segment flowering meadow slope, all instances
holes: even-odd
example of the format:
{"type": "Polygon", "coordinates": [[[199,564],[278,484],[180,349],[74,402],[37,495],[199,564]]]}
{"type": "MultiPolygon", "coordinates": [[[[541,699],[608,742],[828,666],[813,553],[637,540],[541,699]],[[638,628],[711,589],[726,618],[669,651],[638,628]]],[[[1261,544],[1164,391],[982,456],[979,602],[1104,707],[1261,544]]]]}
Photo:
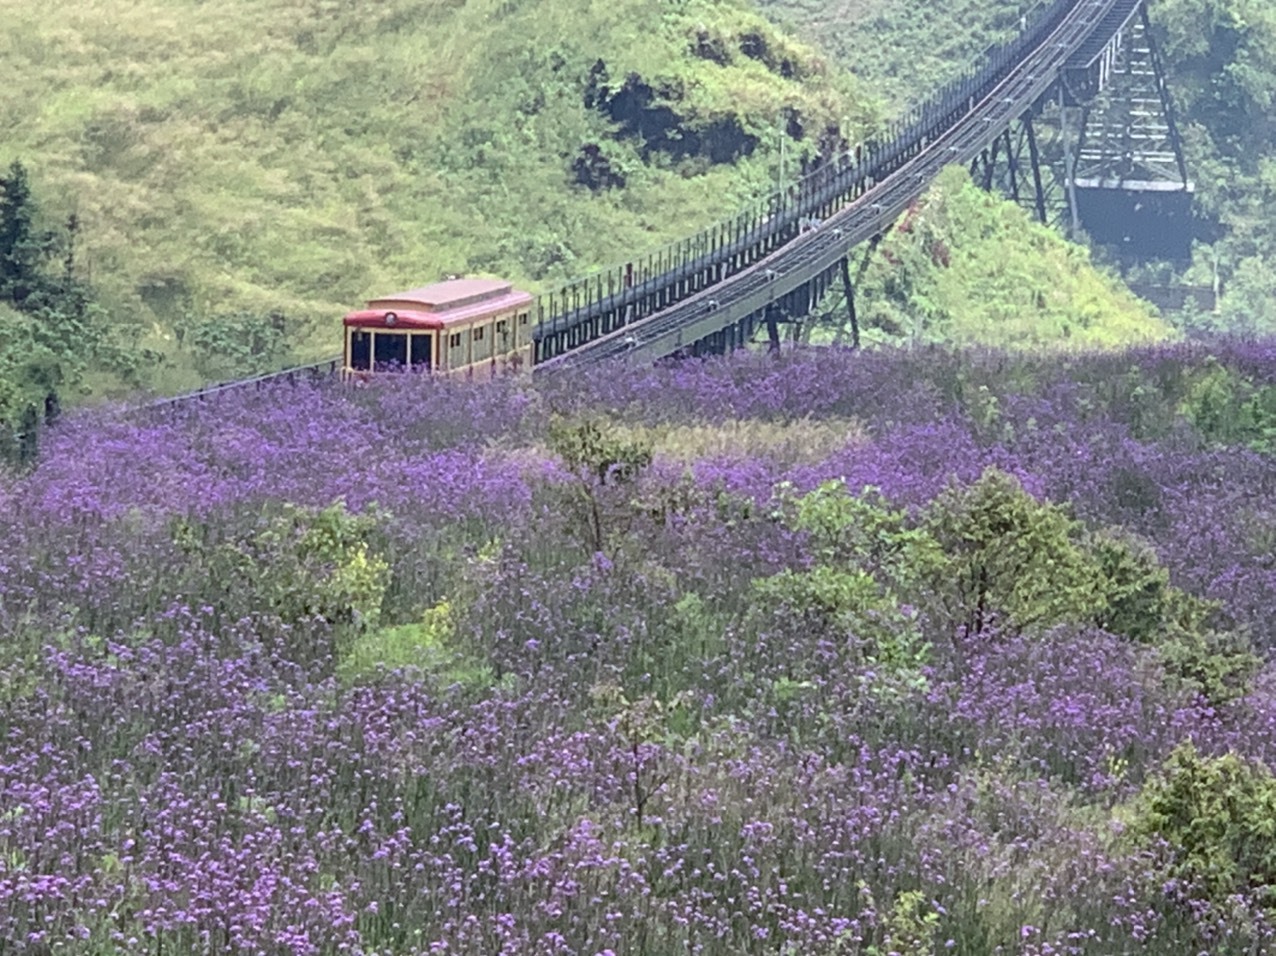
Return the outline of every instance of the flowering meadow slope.
{"type": "Polygon", "coordinates": [[[1154,954],[1274,952],[1276,672],[1267,660],[1276,642],[1276,347],[1244,344],[1087,356],[810,351],[692,363],[564,381],[473,386],[401,379],[361,388],[280,385],[171,412],[80,413],[51,431],[36,469],[0,479],[0,947],[16,953],[521,954],[1154,954]]]}

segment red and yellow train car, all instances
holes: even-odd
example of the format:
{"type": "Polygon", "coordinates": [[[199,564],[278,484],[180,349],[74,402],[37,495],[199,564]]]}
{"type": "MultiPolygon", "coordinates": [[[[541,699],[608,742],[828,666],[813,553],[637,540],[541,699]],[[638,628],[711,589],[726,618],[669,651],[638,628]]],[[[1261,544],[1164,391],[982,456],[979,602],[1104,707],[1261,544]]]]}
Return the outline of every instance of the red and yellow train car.
{"type": "Polygon", "coordinates": [[[533,296],[499,279],[452,279],[368,301],[367,308],[344,316],[344,371],[347,376],[360,376],[375,372],[395,370],[481,377],[530,367],[534,353],[530,315],[533,296]]]}

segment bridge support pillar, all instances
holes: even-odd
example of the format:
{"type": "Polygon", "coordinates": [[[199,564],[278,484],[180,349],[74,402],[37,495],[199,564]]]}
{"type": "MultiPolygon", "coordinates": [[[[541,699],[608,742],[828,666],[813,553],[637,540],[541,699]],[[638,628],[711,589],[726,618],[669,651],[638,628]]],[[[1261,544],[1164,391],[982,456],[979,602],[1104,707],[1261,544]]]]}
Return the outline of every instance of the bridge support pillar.
{"type": "Polygon", "coordinates": [[[1043,182],[1041,159],[1031,111],[1024,114],[1021,121],[1025,132],[1034,182],[1035,200],[1035,210],[1039,221],[1044,224],[1048,222],[1046,193],[1043,182]]]}
{"type": "Polygon", "coordinates": [[[861,345],[857,313],[855,300],[854,287],[851,281],[849,267],[849,257],[843,257],[840,262],[840,268],[852,337],[852,348],[859,349],[861,345]]]}
{"type": "Polygon", "coordinates": [[[774,354],[779,352],[781,348],[781,342],[778,324],[778,306],[773,303],[767,307],[765,317],[769,346],[769,351],[774,354]]]}

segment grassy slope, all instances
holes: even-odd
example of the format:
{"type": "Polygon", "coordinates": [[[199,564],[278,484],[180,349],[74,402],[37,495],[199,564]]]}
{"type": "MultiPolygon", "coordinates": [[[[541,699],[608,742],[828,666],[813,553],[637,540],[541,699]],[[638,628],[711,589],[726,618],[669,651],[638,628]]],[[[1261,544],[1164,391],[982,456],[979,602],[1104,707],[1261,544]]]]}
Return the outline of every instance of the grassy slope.
{"type": "Polygon", "coordinates": [[[1171,336],[1170,327],[1116,277],[1095,269],[1085,248],[1066,241],[1059,233],[1034,221],[1027,211],[978,189],[962,169],[950,168],[887,238],[869,262],[861,284],[867,340],[892,343],[937,342],[1025,347],[1061,345],[1077,348],[1105,348],[1160,340],[1171,336]]]}
{"type": "MultiPolygon", "coordinates": [[[[301,357],[330,352],[332,317],[370,294],[456,272],[506,275],[521,282],[546,284],[649,249],[730,211],[774,181],[777,119],[782,109],[798,110],[809,134],[789,154],[812,150],[818,133],[833,126],[851,137],[873,121],[876,103],[848,77],[731,0],[592,0],[570,4],[491,0],[455,3],[390,0],[372,7],[334,0],[229,0],[216,6],[191,0],[77,0],[55,19],[23,0],[0,0],[0,54],[12,67],[0,108],[9,135],[0,147],[0,164],[19,156],[31,167],[37,192],[54,215],[77,210],[84,224],[84,261],[112,313],[173,360],[157,383],[170,388],[194,384],[196,377],[171,331],[188,316],[228,309],[282,310],[302,322],[301,357]],[[630,74],[642,77],[693,133],[728,118],[759,143],[752,155],[733,166],[648,152],[584,100],[590,71],[601,60],[614,90],[630,74]],[[628,185],[595,193],[573,182],[571,163],[585,144],[597,144],[628,185]],[[752,33],[766,38],[766,61],[743,55],[741,39],[752,33]],[[718,51],[721,64],[695,49],[718,51]]],[[[965,64],[1007,18],[1005,13],[961,0],[959,33],[939,32],[935,17],[892,0],[842,0],[803,22],[882,90],[919,92],[965,64]]]]}
{"type": "Polygon", "coordinates": [[[1022,0],[950,0],[942,4],[911,0],[756,0],[762,11],[828,52],[839,63],[867,81],[884,96],[896,102],[923,98],[932,88],[961,73],[980,52],[1014,28],[1021,13],[1032,5],[1022,0]]]}
{"type": "MultiPolygon", "coordinates": [[[[459,271],[498,273],[522,281],[561,279],[685,233],[729,211],[771,180],[772,124],[784,106],[801,110],[809,128],[868,119],[847,78],[831,76],[811,53],[782,38],[761,18],[713,0],[658,5],[654,0],[597,0],[559,4],[490,0],[463,3],[396,0],[371,5],[331,0],[226,0],[218,5],[181,0],[73,0],[55,16],[26,0],[0,0],[0,58],[9,66],[0,104],[0,162],[23,158],[50,213],[78,211],[84,224],[84,257],[109,307],[151,329],[218,308],[283,309],[306,320],[326,320],[370,294],[459,271]],[[614,78],[635,73],[671,89],[689,128],[735,113],[762,140],[753,157],[738,167],[657,155],[645,163],[635,141],[613,141],[614,124],[582,102],[588,70],[601,57],[614,78]],[[589,142],[604,143],[609,157],[627,176],[628,188],[596,194],[571,182],[571,160],[589,142]],[[755,31],[797,68],[792,79],[738,51],[738,36],[755,31]],[[691,38],[705,31],[725,43],[729,62],[719,64],[691,54],[691,38]]],[[[316,323],[315,351],[329,350],[330,329],[316,323]]]]}

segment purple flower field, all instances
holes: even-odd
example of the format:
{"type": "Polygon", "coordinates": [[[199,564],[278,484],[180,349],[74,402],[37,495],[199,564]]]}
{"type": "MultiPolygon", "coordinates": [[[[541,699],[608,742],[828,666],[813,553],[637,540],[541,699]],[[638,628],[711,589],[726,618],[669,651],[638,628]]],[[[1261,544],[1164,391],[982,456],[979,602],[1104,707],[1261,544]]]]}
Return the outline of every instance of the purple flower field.
{"type": "Polygon", "coordinates": [[[1276,344],[1234,343],[1086,356],[808,350],[552,380],[467,385],[420,380],[270,386],[165,412],[105,408],[71,415],[48,433],[36,468],[0,478],[0,952],[102,954],[763,954],[817,956],[1276,953],[1276,666],[1276,344]]]}

